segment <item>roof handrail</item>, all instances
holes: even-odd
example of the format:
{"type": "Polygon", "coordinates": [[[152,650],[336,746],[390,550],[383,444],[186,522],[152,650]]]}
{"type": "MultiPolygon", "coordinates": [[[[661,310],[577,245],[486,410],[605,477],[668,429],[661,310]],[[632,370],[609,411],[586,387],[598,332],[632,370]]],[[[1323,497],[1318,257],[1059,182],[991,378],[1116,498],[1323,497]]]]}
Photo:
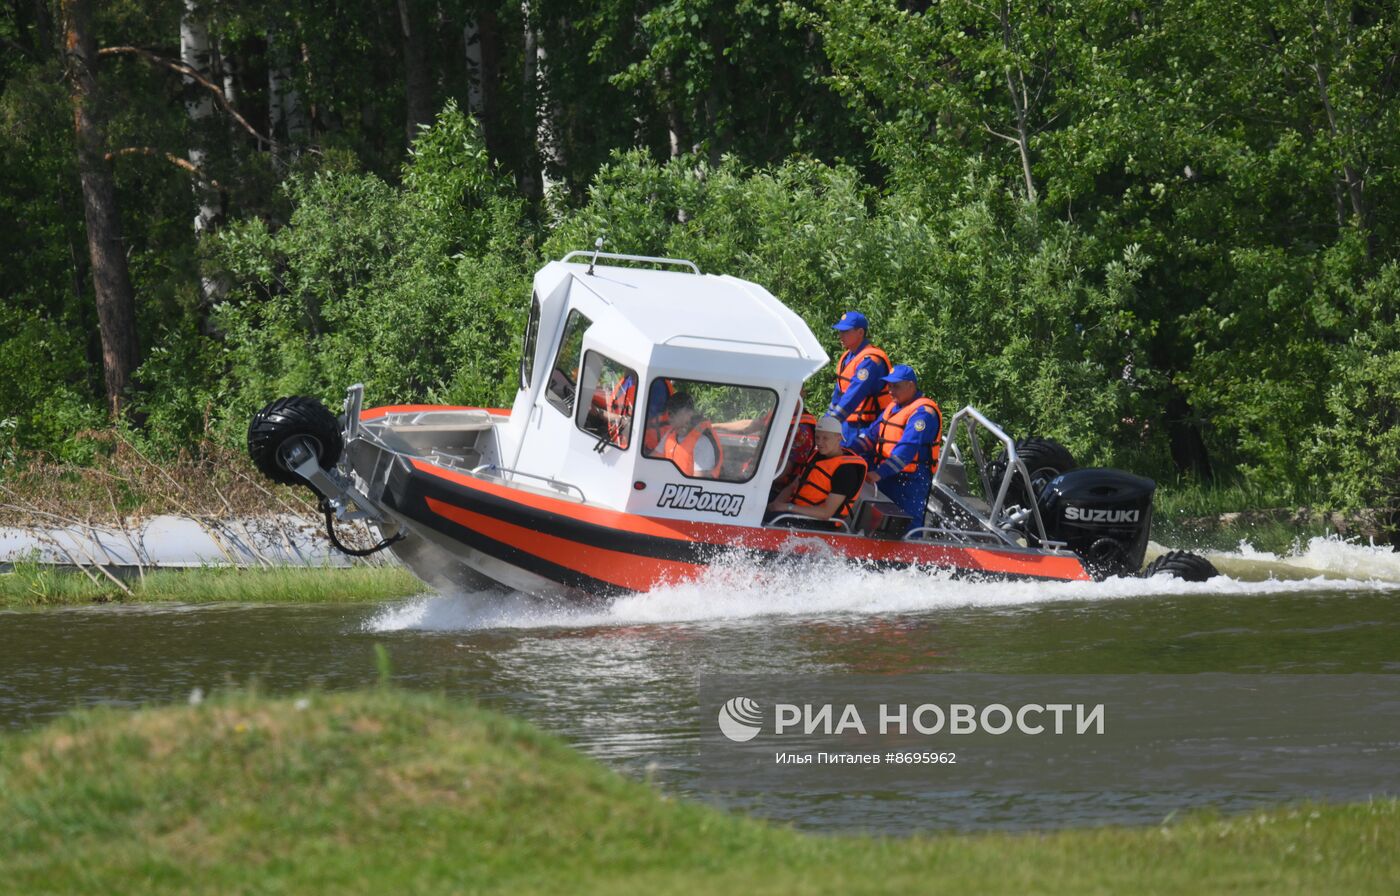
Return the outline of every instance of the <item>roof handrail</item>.
{"type": "Polygon", "coordinates": [[[693,261],[683,259],[625,254],[599,252],[591,250],[577,250],[570,252],[560,259],[561,263],[567,263],[577,257],[589,257],[595,260],[599,258],[614,260],[638,262],[672,266],[687,267],[695,274],[700,275],[701,271],[693,261]]]}

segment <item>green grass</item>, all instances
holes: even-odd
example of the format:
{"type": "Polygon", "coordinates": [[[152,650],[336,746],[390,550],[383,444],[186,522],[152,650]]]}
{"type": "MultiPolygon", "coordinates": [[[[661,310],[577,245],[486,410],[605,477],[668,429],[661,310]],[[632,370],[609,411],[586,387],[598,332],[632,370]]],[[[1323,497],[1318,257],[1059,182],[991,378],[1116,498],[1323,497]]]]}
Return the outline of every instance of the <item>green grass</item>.
{"type": "Polygon", "coordinates": [[[419,593],[425,587],[402,567],[299,568],[287,567],[247,569],[212,567],[184,570],[157,570],[122,580],[130,594],[99,572],[94,578],[77,571],[61,571],[33,563],[19,563],[8,573],[0,574],[0,607],[14,608],[87,604],[114,601],[199,603],[208,602],[270,603],[275,602],[371,602],[419,593]]]}
{"type": "Polygon", "coordinates": [[[658,794],[650,786],[620,776],[524,723],[457,701],[381,688],[372,692],[271,700],[248,694],[227,695],[200,705],[125,712],[106,708],[81,712],[34,732],[0,736],[0,889],[18,893],[490,893],[1097,893],[1393,893],[1400,876],[1400,804],[1393,800],[1338,807],[1296,807],[1230,819],[1198,815],[1147,828],[1105,828],[1051,833],[948,835],[904,839],[808,835],[658,794]]]}
{"type": "Polygon", "coordinates": [[[1235,550],[1242,540],[1261,550],[1285,553],[1313,537],[1334,534],[1335,530],[1322,515],[1300,514],[1298,509],[1316,505],[1315,497],[1287,487],[1268,490],[1245,483],[1202,485],[1194,483],[1165,483],[1159,487],[1154,500],[1153,540],[1174,548],[1235,550]],[[1239,515],[1222,521],[1228,515],[1239,515]]]}
{"type": "Polygon", "coordinates": [[[1296,524],[1288,520],[1249,519],[1227,523],[1206,523],[1197,518],[1178,519],[1154,517],[1152,540],[1174,549],[1228,551],[1237,550],[1242,541],[1258,550],[1287,555],[1314,537],[1335,534],[1335,530],[1320,520],[1296,524]]]}
{"type": "Polygon", "coordinates": [[[1215,516],[1226,513],[1281,508],[1293,508],[1316,505],[1321,498],[1287,486],[1268,490],[1247,482],[1201,484],[1194,482],[1180,481],[1175,483],[1160,483],[1156,496],[1156,504],[1159,513],[1192,517],[1215,516]]]}

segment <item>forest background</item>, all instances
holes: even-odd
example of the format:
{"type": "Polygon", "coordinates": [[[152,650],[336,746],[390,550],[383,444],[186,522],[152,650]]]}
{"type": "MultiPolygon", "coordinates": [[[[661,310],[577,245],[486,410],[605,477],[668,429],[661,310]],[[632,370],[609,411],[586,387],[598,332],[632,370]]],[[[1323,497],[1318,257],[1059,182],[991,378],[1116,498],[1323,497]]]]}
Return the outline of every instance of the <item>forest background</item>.
{"type": "MultiPolygon", "coordinates": [[[[251,412],[276,395],[318,394],[335,408],[347,384],[364,381],[369,402],[509,403],[533,270],[604,235],[611,251],[677,256],[764,284],[822,333],[848,307],[871,316],[876,343],[922,372],[925,389],[948,410],[972,402],[1013,431],[1058,437],[1086,463],[1121,466],[1177,483],[1238,483],[1343,509],[1400,507],[1400,138],[1400,3],[1323,0],[1071,0],[1059,3],[689,0],[396,0],[5,0],[0,10],[0,474],[43,457],[77,465],[100,461],[116,433],[153,459],[239,443],[251,412]]],[[[829,382],[814,382],[809,399],[824,403],[829,382]]]]}

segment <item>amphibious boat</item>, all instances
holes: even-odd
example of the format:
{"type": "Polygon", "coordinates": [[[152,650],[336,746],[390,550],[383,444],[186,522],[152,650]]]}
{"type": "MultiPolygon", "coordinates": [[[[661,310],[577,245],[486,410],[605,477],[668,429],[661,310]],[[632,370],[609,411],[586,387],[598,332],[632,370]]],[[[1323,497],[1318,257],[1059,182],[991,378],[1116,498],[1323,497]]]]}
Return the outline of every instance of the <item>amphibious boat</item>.
{"type": "Polygon", "coordinates": [[[924,520],[911,521],[867,484],[848,521],[823,532],[792,529],[785,518],[764,519],[771,487],[786,465],[803,407],[803,384],[826,366],[829,358],[804,321],[763,287],[734,277],[705,274],[687,260],[584,251],[545,265],[534,277],[514,401],[509,409],[408,405],[363,408],[363,387],[350,386],[339,419],[314,398],[290,397],[269,402],[251,421],[247,443],[255,465],[277,482],[308,485],[319,494],[333,544],[337,520],[365,519],[383,539],[369,550],[388,549],[421,579],[438,589],[496,584],[531,594],[600,597],[644,591],[699,578],[710,565],[736,558],[760,562],[810,556],[886,568],[927,567],[986,577],[1079,581],[1139,571],[1146,547],[1154,483],[1114,470],[1076,470],[1065,450],[1043,440],[1015,441],[972,406],[946,419],[944,445],[924,520]],[[658,448],[667,396],[685,390],[718,437],[721,459],[703,478],[689,475],[658,448]]]}

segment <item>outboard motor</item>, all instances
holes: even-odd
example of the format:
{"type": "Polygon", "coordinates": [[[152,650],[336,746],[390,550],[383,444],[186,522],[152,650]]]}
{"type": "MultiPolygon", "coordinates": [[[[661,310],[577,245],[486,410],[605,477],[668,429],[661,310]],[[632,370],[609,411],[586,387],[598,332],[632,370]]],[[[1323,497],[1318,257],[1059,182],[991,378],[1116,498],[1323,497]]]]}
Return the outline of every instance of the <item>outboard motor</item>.
{"type": "Polygon", "coordinates": [[[1084,562],[1090,573],[1099,578],[1115,575],[1135,575],[1142,566],[1150,530],[1155,481],[1114,469],[1088,468],[1074,470],[1058,476],[1045,487],[1039,498],[1039,509],[1049,538],[1066,543],[1084,562]]]}

